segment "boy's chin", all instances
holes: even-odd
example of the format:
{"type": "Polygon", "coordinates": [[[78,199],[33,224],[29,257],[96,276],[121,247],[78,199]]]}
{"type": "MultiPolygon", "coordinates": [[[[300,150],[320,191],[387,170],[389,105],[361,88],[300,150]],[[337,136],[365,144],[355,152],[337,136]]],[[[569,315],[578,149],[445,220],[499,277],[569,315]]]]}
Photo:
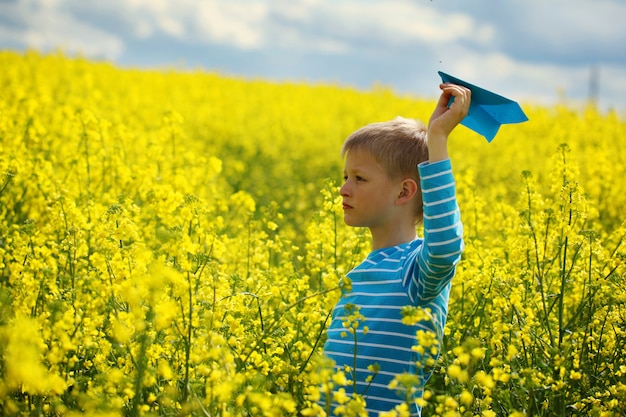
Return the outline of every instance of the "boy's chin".
{"type": "Polygon", "coordinates": [[[353,219],[352,219],[348,216],[344,215],[344,222],[347,226],[356,227],[364,227],[366,226],[353,219]]]}

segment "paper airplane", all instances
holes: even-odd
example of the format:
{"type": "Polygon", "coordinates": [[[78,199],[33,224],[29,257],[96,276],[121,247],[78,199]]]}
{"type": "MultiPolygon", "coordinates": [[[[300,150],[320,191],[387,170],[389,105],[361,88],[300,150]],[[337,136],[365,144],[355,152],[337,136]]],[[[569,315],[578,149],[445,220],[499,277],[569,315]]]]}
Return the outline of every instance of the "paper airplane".
{"type": "MultiPolygon", "coordinates": [[[[488,142],[492,141],[502,124],[520,123],[529,120],[518,103],[514,101],[439,71],[438,73],[443,81],[466,87],[471,91],[471,100],[468,114],[461,122],[461,124],[478,133],[486,138],[488,142]]],[[[452,103],[454,98],[452,97],[448,105],[452,103]]]]}

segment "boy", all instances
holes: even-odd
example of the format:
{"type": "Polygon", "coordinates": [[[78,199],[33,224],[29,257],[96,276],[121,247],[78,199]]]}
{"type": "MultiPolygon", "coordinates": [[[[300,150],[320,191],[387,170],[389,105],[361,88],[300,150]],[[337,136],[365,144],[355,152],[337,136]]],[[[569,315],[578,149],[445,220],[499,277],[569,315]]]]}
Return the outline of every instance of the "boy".
{"type": "MultiPolygon", "coordinates": [[[[406,395],[400,395],[388,386],[395,376],[407,373],[415,375],[417,383],[408,397],[411,404],[411,415],[419,416],[421,411],[414,400],[421,396],[424,385],[430,376],[447,317],[450,284],[463,249],[462,226],[455,191],[455,185],[447,150],[448,135],[467,114],[471,97],[470,91],[464,87],[447,83],[440,85],[442,92],[427,129],[417,121],[400,118],[387,122],[371,124],[354,132],[344,143],[342,154],[345,158],[344,183],[340,190],[343,199],[344,221],[350,226],[370,228],[373,249],[365,261],[348,273],[352,290],[344,294],[334,309],[323,354],[334,360],[336,369],[346,371],[347,378],[356,383],[356,393],[363,396],[370,417],[406,402],[406,395]],[[403,324],[401,311],[406,305],[421,308],[427,318],[410,325],[403,324]],[[437,335],[431,346],[419,346],[417,332],[423,335],[437,335]],[[418,238],[415,225],[423,221],[424,238],[418,238]],[[355,338],[345,326],[358,321],[355,338]],[[447,107],[452,96],[455,101],[447,107]]],[[[349,393],[353,391],[352,383],[344,389],[349,393]]],[[[331,413],[338,404],[332,403],[331,413]]]]}

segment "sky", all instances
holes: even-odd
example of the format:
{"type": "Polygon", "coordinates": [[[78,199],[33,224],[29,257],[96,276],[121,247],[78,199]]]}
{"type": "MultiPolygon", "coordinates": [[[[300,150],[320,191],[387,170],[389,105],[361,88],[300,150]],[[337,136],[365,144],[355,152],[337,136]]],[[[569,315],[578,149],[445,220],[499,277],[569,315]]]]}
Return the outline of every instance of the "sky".
{"type": "Polygon", "coordinates": [[[438,96],[439,70],[521,102],[549,106],[558,103],[580,106],[592,101],[602,110],[614,109],[626,114],[626,0],[100,0],[0,0],[0,49],[52,51],[109,61],[121,67],[207,70],[231,76],[278,81],[338,85],[367,91],[382,86],[402,95],[430,98],[438,96]]]}

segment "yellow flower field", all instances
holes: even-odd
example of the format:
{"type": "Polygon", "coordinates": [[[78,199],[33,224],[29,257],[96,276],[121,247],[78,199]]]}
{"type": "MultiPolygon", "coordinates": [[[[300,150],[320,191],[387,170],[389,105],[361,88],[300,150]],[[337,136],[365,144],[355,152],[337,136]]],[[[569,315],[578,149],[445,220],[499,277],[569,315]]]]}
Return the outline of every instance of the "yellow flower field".
{"type": "MultiPolygon", "coordinates": [[[[368,252],[368,234],[344,227],[337,192],[343,163],[338,152],[345,137],[360,126],[400,115],[428,120],[435,100],[397,96],[382,87],[366,92],[332,86],[245,80],[202,71],[121,69],[106,63],[62,56],[0,51],[0,312],[0,414],[8,416],[322,416],[327,414],[315,401],[329,387],[350,384],[345,375],[333,373],[321,353],[330,311],[339,294],[340,278],[368,252]]],[[[626,266],[626,194],[621,186],[626,174],[626,123],[623,115],[557,106],[546,108],[522,102],[530,122],[504,126],[492,144],[462,126],[451,135],[450,145],[465,230],[466,250],[454,281],[443,352],[421,402],[426,416],[620,416],[626,414],[626,266]]],[[[344,398],[343,416],[361,416],[362,397],[344,398]]],[[[398,376],[397,390],[410,389],[412,378],[398,376]]],[[[387,416],[404,416],[406,411],[401,407],[387,416]]]]}

